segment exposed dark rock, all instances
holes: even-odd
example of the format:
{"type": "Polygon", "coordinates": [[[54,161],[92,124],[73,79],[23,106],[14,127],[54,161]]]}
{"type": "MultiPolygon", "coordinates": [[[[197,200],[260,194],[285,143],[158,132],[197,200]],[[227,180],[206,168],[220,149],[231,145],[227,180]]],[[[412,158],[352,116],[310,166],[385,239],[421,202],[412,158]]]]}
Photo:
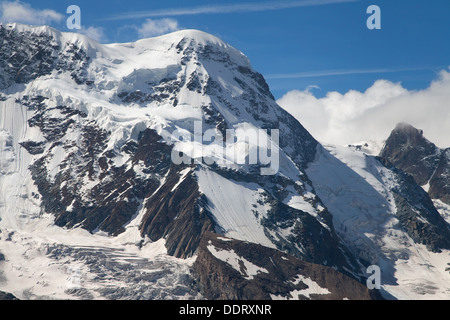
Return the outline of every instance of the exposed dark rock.
{"type": "Polygon", "coordinates": [[[375,290],[370,290],[364,285],[332,268],[304,261],[277,250],[246,242],[223,238],[212,233],[206,233],[201,242],[198,257],[193,266],[193,271],[201,291],[207,299],[216,300],[267,300],[275,298],[323,300],[340,300],[344,299],[357,300],[365,300],[382,299],[380,294],[375,290]],[[314,289],[309,281],[315,282],[323,290],[314,289]],[[251,270],[249,264],[260,271],[251,270]],[[223,259],[217,258],[222,254],[223,259]]]}
{"type": "Polygon", "coordinates": [[[84,118],[87,116],[82,112],[65,106],[59,106],[55,108],[47,108],[43,101],[36,101],[33,99],[28,99],[21,102],[31,110],[34,110],[33,116],[28,120],[29,127],[38,127],[43,134],[46,140],[50,142],[55,142],[61,139],[67,132],[69,128],[77,123],[79,117],[84,118]],[[57,118],[54,112],[56,110],[61,114],[57,118]]]}
{"type": "MultiPolygon", "coordinates": [[[[104,153],[109,133],[101,130],[92,122],[83,126],[81,130],[82,136],[81,142],[76,147],[73,155],[62,162],[60,168],[54,179],[50,179],[45,165],[51,158],[50,152],[36,161],[30,168],[34,180],[41,195],[42,205],[46,212],[54,213],[56,225],[70,228],[79,225],[90,231],[100,230],[116,236],[124,231],[124,226],[138,211],[144,202],[146,212],[141,229],[143,236],[147,235],[154,241],[164,237],[169,253],[178,257],[187,257],[193,254],[204,231],[213,229],[213,224],[208,214],[201,206],[201,195],[198,191],[198,186],[192,175],[188,176],[173,193],[172,189],[179,180],[179,173],[184,167],[172,166],[171,149],[155,131],[148,129],[140,133],[138,142],[129,141],[122,149],[131,156],[132,167],[127,169],[127,165],[115,167],[104,153]],[[84,178],[94,181],[99,180],[91,189],[82,192],[84,178]],[[136,175],[135,166],[141,166],[142,172],[146,174],[146,179],[136,175]],[[164,185],[160,188],[160,181],[166,176],[164,185]],[[158,188],[158,192],[153,194],[158,188]]],[[[43,120],[39,127],[45,132],[50,124],[43,120]]]]}
{"type": "Polygon", "coordinates": [[[259,91],[262,95],[270,97],[272,100],[276,100],[275,99],[270,91],[270,89],[263,76],[259,73],[255,71],[248,67],[240,66],[239,65],[238,70],[239,72],[249,77],[254,80],[257,85],[259,91]]]}
{"type": "Polygon", "coordinates": [[[179,183],[180,177],[179,172],[182,170],[176,166],[172,166],[164,184],[155,195],[148,200],[146,206],[146,213],[143,219],[140,229],[142,234],[148,235],[150,239],[155,241],[161,238],[165,238],[168,253],[175,256],[184,258],[192,256],[196,252],[200,240],[205,232],[214,230],[214,222],[209,213],[202,204],[202,197],[198,189],[198,185],[192,173],[189,173],[179,185],[174,190],[174,186],[179,183]]]}
{"type": "Polygon", "coordinates": [[[122,91],[117,93],[117,97],[123,102],[128,104],[133,103],[144,105],[148,104],[152,102],[163,102],[167,100],[173,101],[174,106],[176,106],[177,94],[181,88],[185,83],[185,77],[180,77],[180,79],[169,79],[171,78],[164,79],[158,84],[150,84],[151,87],[148,92],[144,92],[140,90],[130,91],[122,91]]]}
{"type": "Polygon", "coordinates": [[[73,43],[62,44],[50,34],[43,32],[20,32],[11,25],[1,26],[0,27],[0,89],[5,89],[15,83],[20,84],[24,84],[43,76],[51,74],[55,70],[58,72],[69,72],[74,81],[78,84],[85,84],[87,80],[87,68],[90,62],[90,58],[84,50],[73,43]]]}
{"type": "Polygon", "coordinates": [[[141,104],[152,101],[151,95],[145,93],[141,91],[135,91],[133,92],[122,92],[118,94],[118,96],[124,103],[128,103],[128,104],[133,102],[136,103],[141,103],[141,104]]]}
{"type": "Polygon", "coordinates": [[[149,173],[157,173],[163,176],[169,169],[172,163],[171,158],[171,154],[172,148],[163,142],[161,141],[162,137],[158,135],[155,131],[148,129],[140,134],[138,143],[137,148],[132,159],[132,163],[136,164],[140,161],[142,161],[146,169],[149,170],[149,173]]]}
{"type": "Polygon", "coordinates": [[[89,65],[91,59],[84,50],[73,43],[66,43],[65,47],[63,51],[59,53],[58,61],[55,68],[60,73],[65,72],[69,72],[72,78],[78,85],[87,84],[88,80],[87,68],[89,65]]]}
{"type": "Polygon", "coordinates": [[[44,142],[24,141],[26,142],[21,142],[20,145],[26,149],[31,155],[36,155],[41,154],[44,152],[46,143],[44,142]]]}
{"type": "Polygon", "coordinates": [[[25,32],[19,32],[13,28],[13,30],[0,26],[0,89],[6,88],[15,83],[23,84],[35,79],[40,76],[50,74],[54,67],[55,62],[57,58],[53,53],[60,49],[59,45],[51,36],[44,34],[37,34],[25,32]]]}
{"type": "MultiPolygon", "coordinates": [[[[330,212],[326,208],[317,214],[321,222],[310,214],[291,207],[282,202],[286,197],[285,188],[293,187],[300,194],[304,194],[306,189],[279,175],[265,176],[250,173],[246,174],[233,170],[228,170],[217,167],[212,168],[218,174],[230,180],[246,183],[254,183],[259,185],[261,189],[265,190],[263,198],[258,201],[270,208],[265,217],[260,220],[267,236],[276,246],[280,250],[301,259],[311,262],[335,267],[340,271],[352,277],[359,273],[359,267],[356,259],[340,240],[335,231],[330,212]],[[283,237],[282,233],[289,233],[288,238],[283,237]]],[[[325,208],[319,197],[316,196],[308,200],[314,208],[319,205],[325,208]]],[[[259,172],[258,167],[254,172],[259,172]]]]}
{"type": "MultiPolygon", "coordinates": [[[[421,243],[427,246],[428,249],[433,252],[439,252],[443,249],[450,249],[450,231],[444,220],[431,223],[420,214],[407,200],[398,194],[394,194],[394,198],[397,209],[396,217],[398,217],[400,224],[407,232],[416,243],[421,243]]],[[[435,220],[439,220],[439,213],[436,211],[434,216],[435,220]]]]}
{"type": "Polygon", "coordinates": [[[440,153],[437,147],[426,139],[423,135],[423,131],[417,129],[410,125],[404,123],[400,123],[395,128],[387,140],[379,156],[384,158],[400,169],[412,175],[419,185],[423,185],[428,182],[435,170],[439,162],[440,153]]]}
{"type": "Polygon", "coordinates": [[[394,194],[394,198],[397,209],[397,216],[399,220],[399,224],[404,228],[414,241],[426,245],[428,249],[434,252],[438,252],[442,249],[450,249],[450,226],[439,213],[434,206],[430,197],[415,181],[412,176],[395,167],[385,159],[379,158],[382,163],[396,174],[397,178],[397,186],[391,190],[394,194]]]}
{"type": "Polygon", "coordinates": [[[428,192],[432,199],[439,199],[445,203],[450,204],[450,148],[449,148],[442,151],[439,163],[430,181],[430,186],[428,192]]]}
{"type": "Polygon", "coordinates": [[[428,192],[432,199],[438,199],[450,205],[450,148],[446,149],[441,149],[428,140],[423,135],[423,131],[417,129],[410,125],[403,123],[399,123],[395,128],[387,140],[379,156],[388,161],[398,168],[411,175],[418,184],[422,186],[429,184],[428,192]]]}
{"type": "MultiPolygon", "coordinates": [[[[267,214],[267,218],[263,219],[262,224],[264,227],[276,234],[279,230],[287,229],[291,230],[291,234],[288,239],[284,240],[276,239],[271,236],[272,240],[280,250],[307,261],[336,267],[340,270],[356,270],[356,262],[341,244],[334,230],[332,223],[329,223],[329,228],[327,229],[315,218],[311,215],[300,210],[292,208],[277,200],[271,200],[271,208],[267,214]]],[[[326,211],[321,214],[330,214],[326,211]]]]}
{"type": "Polygon", "coordinates": [[[198,93],[201,93],[202,91],[202,86],[201,81],[197,73],[192,73],[188,83],[187,82],[187,87],[190,91],[194,91],[198,93]]]}
{"type": "Polygon", "coordinates": [[[71,117],[75,115],[78,115],[82,117],[82,118],[86,118],[87,116],[87,114],[85,112],[75,109],[65,106],[57,106],[56,109],[60,110],[61,114],[65,116],[66,117],[71,117]]]}
{"type": "MultiPolygon", "coordinates": [[[[158,172],[164,172],[163,164],[158,161],[168,160],[151,157],[160,151],[151,148],[165,145],[161,143],[154,145],[148,144],[149,136],[154,136],[154,131],[146,131],[139,142],[134,156],[136,161],[146,159],[139,159],[139,155],[144,154],[153,161],[144,163],[147,172],[152,173],[146,180],[141,177],[137,177],[133,168],[127,170],[125,165],[118,168],[110,167],[105,157],[97,158],[104,148],[100,146],[106,141],[103,136],[105,133],[91,126],[91,133],[86,135],[86,140],[85,151],[81,154],[89,156],[89,160],[83,170],[92,178],[98,174],[94,169],[94,164],[97,163],[102,171],[101,175],[105,174],[109,176],[90,190],[90,197],[93,201],[90,203],[79,201],[75,202],[73,213],[67,216],[72,217],[76,214],[76,221],[68,222],[74,219],[70,217],[67,223],[72,226],[84,220],[83,224],[88,230],[92,231],[97,228],[113,235],[117,235],[124,231],[123,227],[136,213],[142,201],[149,193],[153,193],[160,184],[156,176],[158,172]],[[99,137],[97,141],[95,137],[99,137]]],[[[62,221],[63,216],[59,216],[58,221],[62,221]]]]}
{"type": "Polygon", "coordinates": [[[19,299],[15,297],[15,296],[10,293],[5,293],[7,292],[0,291],[0,301],[1,301],[18,300],[19,300],[19,299]]]}

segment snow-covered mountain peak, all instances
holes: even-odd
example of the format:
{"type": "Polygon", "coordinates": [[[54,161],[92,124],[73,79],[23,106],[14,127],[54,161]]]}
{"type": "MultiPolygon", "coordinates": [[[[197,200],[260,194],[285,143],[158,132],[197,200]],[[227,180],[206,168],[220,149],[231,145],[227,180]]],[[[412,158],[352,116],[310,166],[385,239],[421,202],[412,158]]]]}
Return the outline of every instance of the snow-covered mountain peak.
{"type": "Polygon", "coordinates": [[[41,36],[45,35],[62,45],[70,43],[75,44],[87,50],[91,50],[93,52],[101,50],[101,45],[95,40],[83,34],[74,32],[62,32],[54,28],[47,25],[37,26],[29,25],[18,23],[9,23],[4,25],[0,23],[0,30],[3,29],[8,32],[25,33],[32,34],[37,36],[41,36]]]}
{"type": "MultiPolygon", "coordinates": [[[[164,42],[172,44],[178,43],[184,39],[188,43],[193,42],[191,43],[198,46],[202,46],[211,45],[219,47],[225,50],[234,50],[240,53],[240,51],[234,48],[217,37],[213,35],[200,30],[192,29],[185,29],[177,31],[171,33],[155,37],[148,38],[139,40],[135,43],[151,43],[164,42]]],[[[240,55],[244,55],[241,52],[240,55]]]]}
{"type": "Polygon", "coordinates": [[[112,51],[111,55],[123,53],[135,63],[140,61],[145,57],[147,58],[148,68],[152,67],[155,61],[162,58],[164,62],[169,57],[178,61],[199,63],[206,62],[204,60],[222,62],[225,60],[236,65],[244,67],[250,67],[250,63],[247,57],[243,53],[216,37],[212,35],[202,31],[190,29],[186,29],[163,35],[156,37],[141,39],[135,42],[125,43],[117,43],[102,45],[106,48],[112,51]]]}
{"type": "Polygon", "coordinates": [[[57,35],[61,34],[61,32],[47,25],[37,26],[30,25],[18,23],[8,23],[6,24],[0,23],[0,28],[3,28],[9,31],[20,32],[28,32],[38,34],[50,34],[57,35]]]}

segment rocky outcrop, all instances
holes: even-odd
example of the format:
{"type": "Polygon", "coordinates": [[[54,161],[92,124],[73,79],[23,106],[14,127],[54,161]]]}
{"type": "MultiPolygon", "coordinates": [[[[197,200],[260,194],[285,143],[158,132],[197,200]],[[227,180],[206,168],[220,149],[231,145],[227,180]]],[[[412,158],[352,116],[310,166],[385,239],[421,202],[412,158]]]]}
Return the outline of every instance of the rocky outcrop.
{"type": "Polygon", "coordinates": [[[165,182],[151,198],[149,198],[145,207],[146,212],[142,220],[140,229],[142,234],[147,236],[154,241],[165,237],[168,253],[177,257],[186,258],[192,256],[197,250],[199,242],[205,232],[214,230],[214,222],[209,212],[204,208],[202,196],[200,192],[192,170],[188,168],[189,172],[183,176],[178,169],[174,165],[170,170],[165,182]]]}
{"type": "Polygon", "coordinates": [[[431,252],[439,252],[443,249],[450,249],[450,231],[446,223],[435,209],[434,210],[430,209],[429,211],[422,210],[418,212],[415,206],[409,202],[406,198],[398,194],[394,193],[394,198],[397,209],[397,216],[400,224],[407,232],[410,237],[417,243],[424,244],[431,252]],[[423,213],[429,213],[434,212],[431,216],[426,219],[423,218],[423,213]]]}
{"type": "Polygon", "coordinates": [[[54,35],[51,28],[44,27],[33,32],[18,31],[14,26],[9,24],[4,26],[0,24],[0,89],[4,89],[14,84],[25,84],[39,77],[50,74],[54,71],[57,73],[69,72],[73,80],[78,84],[85,84],[87,81],[87,74],[86,69],[90,63],[90,59],[85,50],[81,48],[74,43],[60,43],[54,35]]]}
{"type": "MultiPolygon", "coordinates": [[[[266,228],[267,233],[278,235],[278,238],[273,237],[271,238],[279,250],[310,262],[332,266],[345,273],[351,270],[358,270],[357,263],[353,256],[342,244],[335,232],[330,216],[328,227],[324,227],[324,223],[321,223],[311,215],[301,210],[295,209],[273,198],[270,204],[271,208],[267,214],[267,218],[264,218],[262,224],[266,228]],[[290,234],[287,239],[283,238],[277,234],[284,229],[290,230],[290,234]]],[[[320,214],[327,217],[329,212],[325,211],[320,214]]]]}
{"type": "MultiPolygon", "coordinates": [[[[152,130],[145,130],[141,133],[137,143],[130,141],[124,145],[123,150],[130,157],[131,167],[127,165],[117,166],[112,159],[117,155],[113,152],[104,152],[109,133],[101,130],[93,123],[81,129],[84,138],[80,144],[72,147],[72,155],[61,163],[58,173],[53,177],[47,172],[46,165],[53,156],[52,150],[58,147],[58,144],[52,144],[49,150],[31,166],[31,173],[41,195],[42,204],[46,211],[55,214],[55,223],[60,226],[70,227],[81,226],[90,231],[99,230],[104,231],[112,235],[117,235],[124,231],[124,225],[135,215],[142,203],[156,191],[161,185],[162,177],[169,174],[165,184],[151,200],[147,202],[147,212],[159,209],[151,207],[152,203],[161,205],[167,195],[166,191],[178,181],[177,171],[182,169],[173,167],[170,158],[171,147],[160,141],[161,137],[152,130]],[[83,190],[82,180],[91,181],[93,187],[83,190]],[[138,172],[144,172],[146,176],[139,175],[138,172]]],[[[181,197],[179,192],[170,202],[179,204],[181,197]]],[[[154,234],[161,236],[166,235],[155,230],[149,233],[155,240],[154,234]]],[[[60,139],[52,135],[47,138],[52,141],[60,139]]],[[[148,226],[143,228],[143,234],[148,232],[148,226]]],[[[177,208],[173,208],[174,216],[178,213],[177,208]]],[[[46,129],[47,122],[40,125],[46,129]]],[[[184,193],[185,198],[193,195],[184,193]]],[[[167,225],[160,228],[166,229],[167,225]]]]}
{"type": "Polygon", "coordinates": [[[405,123],[399,123],[391,133],[380,153],[380,157],[384,158],[400,169],[412,175],[417,183],[420,185],[426,184],[432,176],[439,161],[440,153],[438,148],[423,136],[423,131],[405,123]]]}
{"type": "Polygon", "coordinates": [[[4,291],[0,291],[0,301],[1,301],[18,300],[20,300],[13,295],[14,294],[3,292],[4,291]]]}
{"type": "Polygon", "coordinates": [[[435,252],[440,252],[441,249],[450,249],[450,226],[439,213],[436,209],[428,193],[416,183],[413,177],[394,166],[385,159],[379,158],[380,162],[396,174],[396,186],[391,190],[393,194],[394,199],[397,210],[396,215],[399,220],[399,224],[415,242],[426,245],[429,250],[435,252]]]}
{"type": "Polygon", "coordinates": [[[411,175],[419,186],[423,186],[428,188],[428,192],[432,199],[438,199],[448,204],[450,204],[450,167],[450,148],[446,149],[441,149],[425,138],[422,130],[417,129],[410,125],[405,123],[399,123],[389,136],[379,156],[388,161],[396,167],[411,175]]]}
{"type": "Polygon", "coordinates": [[[441,152],[441,156],[439,160],[439,163],[433,175],[430,180],[429,185],[428,193],[432,199],[438,199],[445,203],[450,205],[450,147],[441,152]]]}
{"type": "Polygon", "coordinates": [[[192,268],[198,285],[207,299],[255,300],[284,299],[339,300],[345,299],[356,300],[363,300],[382,299],[377,290],[370,290],[364,285],[332,268],[304,261],[277,250],[250,243],[222,237],[212,233],[206,233],[201,242],[198,257],[192,268]]]}

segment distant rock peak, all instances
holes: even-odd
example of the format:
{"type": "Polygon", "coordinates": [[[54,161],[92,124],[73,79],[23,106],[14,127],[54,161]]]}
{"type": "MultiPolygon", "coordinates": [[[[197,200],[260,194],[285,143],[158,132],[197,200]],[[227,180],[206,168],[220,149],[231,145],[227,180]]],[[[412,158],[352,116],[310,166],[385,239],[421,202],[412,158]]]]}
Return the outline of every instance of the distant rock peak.
{"type": "Polygon", "coordinates": [[[450,171],[450,162],[447,154],[449,149],[440,149],[426,138],[423,131],[409,124],[402,122],[397,125],[388,138],[379,156],[388,161],[398,168],[411,175],[420,186],[429,185],[429,193],[432,198],[441,200],[446,203],[450,203],[450,179],[447,178],[450,171]]]}

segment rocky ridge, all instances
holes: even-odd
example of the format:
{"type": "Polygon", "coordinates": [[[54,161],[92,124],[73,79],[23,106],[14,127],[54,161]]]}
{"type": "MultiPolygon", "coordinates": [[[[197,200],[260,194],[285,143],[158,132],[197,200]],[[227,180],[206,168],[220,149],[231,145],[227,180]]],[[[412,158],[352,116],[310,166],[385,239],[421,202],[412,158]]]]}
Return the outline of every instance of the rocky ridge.
{"type": "Polygon", "coordinates": [[[388,161],[393,165],[412,176],[418,185],[424,187],[432,199],[438,199],[450,205],[450,148],[444,149],[439,148],[427,139],[426,139],[422,130],[417,129],[410,125],[405,123],[399,123],[391,133],[380,153],[380,157],[388,161]]]}

